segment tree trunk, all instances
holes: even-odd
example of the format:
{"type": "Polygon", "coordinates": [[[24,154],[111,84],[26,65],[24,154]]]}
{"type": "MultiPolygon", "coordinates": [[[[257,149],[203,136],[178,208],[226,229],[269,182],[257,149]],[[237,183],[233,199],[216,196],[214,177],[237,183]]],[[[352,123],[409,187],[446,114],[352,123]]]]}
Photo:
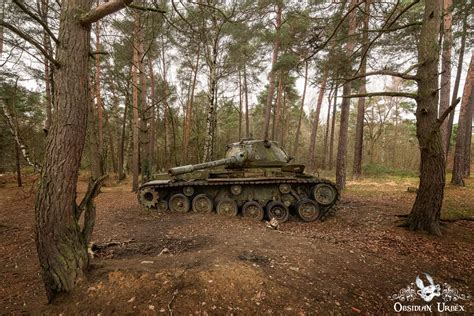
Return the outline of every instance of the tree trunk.
{"type": "Polygon", "coordinates": [[[241,71],[239,67],[238,72],[238,79],[239,99],[239,107],[238,134],[238,140],[240,141],[242,138],[242,127],[243,109],[242,90],[242,86],[241,71]]]}
{"type": "Polygon", "coordinates": [[[333,170],[333,160],[334,148],[335,128],[336,123],[337,105],[337,98],[338,88],[337,83],[335,86],[334,99],[332,118],[331,129],[329,147],[329,170],[333,170]]]}
{"type": "Polygon", "coordinates": [[[85,140],[88,110],[90,99],[88,84],[90,41],[90,29],[81,25],[77,18],[81,12],[89,12],[91,1],[86,0],[62,1],[59,35],[59,44],[57,54],[57,60],[61,63],[61,67],[57,69],[55,76],[55,83],[57,87],[55,100],[57,111],[47,139],[45,162],[42,172],[35,205],[36,227],[36,244],[43,280],[45,284],[48,300],[52,300],[58,292],[71,290],[88,265],[87,247],[78,224],[76,198],[76,187],[82,152],[85,140]]]}
{"type": "Polygon", "coordinates": [[[333,85],[331,85],[331,86],[328,97],[328,106],[326,124],[324,140],[323,147],[323,168],[325,169],[327,168],[328,156],[328,151],[329,131],[330,124],[331,110],[332,100],[331,96],[333,92],[333,85]]]}
{"type": "Polygon", "coordinates": [[[277,132],[278,134],[280,124],[281,116],[281,101],[283,86],[282,77],[282,73],[281,71],[279,72],[278,83],[277,98],[276,98],[274,114],[273,120],[272,133],[272,139],[276,141],[278,141],[278,137],[277,132]]]}
{"type": "Polygon", "coordinates": [[[214,155],[215,133],[215,127],[217,99],[216,97],[218,80],[217,77],[217,56],[218,50],[216,41],[213,46],[211,60],[209,64],[209,82],[208,103],[206,122],[206,131],[207,133],[205,138],[203,162],[206,162],[212,160],[214,155]]]}
{"type": "Polygon", "coordinates": [[[310,140],[310,144],[308,154],[308,161],[310,164],[310,170],[316,170],[316,162],[315,151],[317,135],[317,129],[318,131],[320,112],[322,103],[327,83],[327,80],[329,72],[329,67],[325,67],[324,74],[323,72],[322,80],[317,101],[315,112],[313,120],[311,133],[310,140]]]}
{"type": "MultiPolygon", "coordinates": [[[[354,152],[353,175],[353,179],[359,179],[362,174],[363,143],[364,119],[365,106],[366,98],[361,96],[358,100],[357,110],[356,129],[354,152]]],[[[362,45],[368,49],[369,40],[368,35],[370,12],[370,1],[365,1],[364,24],[364,28],[362,40],[362,45]]],[[[365,77],[367,65],[367,60],[368,50],[361,60],[360,75],[365,77]]],[[[366,94],[366,78],[362,76],[361,83],[359,90],[360,94],[366,94]]]]}
{"type": "Polygon", "coordinates": [[[471,110],[472,98],[471,99],[474,81],[474,51],[471,56],[471,59],[467,75],[465,82],[460,111],[454,158],[453,170],[452,175],[451,183],[458,186],[464,186],[465,164],[466,148],[469,129],[468,125],[472,124],[471,110]]]}
{"type": "Polygon", "coordinates": [[[304,111],[304,106],[306,93],[308,74],[308,63],[306,60],[305,65],[304,84],[303,91],[300,108],[299,111],[299,115],[296,133],[295,137],[295,141],[293,149],[293,156],[297,156],[299,145],[299,140],[301,125],[303,115],[304,111]]]}
{"type": "Polygon", "coordinates": [[[138,190],[139,182],[139,142],[140,144],[139,135],[139,92],[138,69],[140,61],[140,56],[138,38],[138,34],[140,31],[140,25],[139,16],[136,12],[134,18],[134,36],[132,64],[132,98],[133,120],[133,133],[132,168],[132,189],[134,192],[138,190]]]}
{"type": "Polygon", "coordinates": [[[125,146],[126,128],[126,124],[128,117],[127,112],[129,107],[129,100],[128,95],[125,99],[125,105],[123,118],[122,125],[118,157],[118,180],[120,181],[124,179],[125,178],[124,169],[124,154],[125,146]]]}
{"type": "Polygon", "coordinates": [[[250,138],[249,118],[249,109],[248,96],[247,81],[247,77],[246,66],[244,62],[243,69],[244,91],[245,99],[245,122],[246,134],[246,138],[250,138]]]}
{"type": "MultiPolygon", "coordinates": [[[[343,97],[341,107],[340,127],[338,147],[336,162],[336,185],[341,190],[345,188],[346,174],[346,158],[348,138],[349,117],[350,107],[350,99],[344,97],[351,94],[351,82],[349,81],[344,83],[343,88],[343,97]]],[[[354,45],[352,37],[356,30],[356,20],[355,9],[349,15],[349,19],[348,42],[346,46],[346,52],[347,56],[351,56],[354,48],[354,45]]],[[[348,74],[352,74],[352,65],[348,65],[348,74]]],[[[351,0],[351,7],[357,4],[357,0],[351,0]]]]}
{"type": "Polygon", "coordinates": [[[150,81],[150,104],[149,109],[150,113],[149,118],[149,133],[148,154],[148,158],[152,172],[156,171],[155,151],[156,129],[156,118],[155,120],[157,110],[156,107],[156,100],[155,91],[156,87],[154,74],[153,65],[151,58],[148,58],[148,65],[150,81]]]}
{"type": "MultiPolygon", "coordinates": [[[[452,42],[452,0],[444,0],[443,11],[444,16],[443,29],[442,61],[441,62],[441,76],[440,103],[438,116],[442,114],[450,105],[451,73],[451,52],[453,43],[452,42]]],[[[445,144],[444,151],[447,157],[447,142],[449,120],[442,123],[440,128],[443,144],[445,144]]]]}
{"type": "MultiPolygon", "coordinates": [[[[44,130],[47,134],[51,126],[52,118],[52,107],[53,99],[52,101],[53,89],[53,80],[52,71],[54,68],[50,66],[50,61],[45,57],[43,58],[44,66],[44,74],[45,90],[46,98],[45,96],[46,106],[46,119],[45,123],[44,130]]],[[[49,25],[48,21],[49,7],[49,0],[41,0],[41,4],[39,6],[40,16],[43,22],[47,25],[49,25]]],[[[43,32],[43,45],[46,51],[52,56],[54,55],[52,51],[51,40],[49,35],[45,29],[43,32]]]]}
{"type": "Polygon", "coordinates": [[[147,90],[145,74],[145,67],[144,60],[145,56],[144,45],[144,31],[142,27],[140,27],[139,36],[139,62],[138,66],[139,72],[139,101],[140,123],[140,131],[141,135],[139,137],[140,140],[141,176],[142,183],[149,181],[151,177],[151,167],[149,159],[150,155],[149,150],[149,128],[148,124],[149,118],[149,109],[147,105],[147,90]]]}
{"type": "Polygon", "coordinates": [[[471,93],[469,107],[469,112],[471,112],[467,114],[467,118],[466,135],[465,149],[464,158],[464,167],[463,174],[464,178],[469,178],[470,176],[471,153],[472,133],[472,127],[474,120],[471,118],[473,118],[474,108],[474,85],[471,90],[471,93]]]}
{"type": "MultiPolygon", "coordinates": [[[[461,43],[460,47],[458,60],[457,71],[455,80],[453,90],[451,101],[451,104],[454,104],[457,98],[460,82],[462,72],[464,56],[466,39],[468,31],[467,29],[468,23],[469,10],[465,9],[464,12],[463,21],[463,25],[461,39],[461,43]]],[[[452,111],[449,116],[449,121],[448,121],[446,134],[444,146],[444,151],[446,154],[446,159],[448,156],[450,147],[452,131],[454,120],[455,111],[452,111]]]]}
{"type": "Polygon", "coordinates": [[[419,65],[417,73],[418,89],[416,116],[417,136],[421,153],[420,182],[415,202],[407,221],[409,228],[413,230],[424,230],[437,235],[441,234],[439,222],[444,193],[445,179],[445,158],[437,116],[438,92],[438,71],[439,53],[438,34],[441,22],[441,2],[436,0],[425,1],[424,15],[418,45],[418,61],[419,65]]]}
{"type": "Polygon", "coordinates": [[[192,73],[192,77],[191,88],[186,108],[185,116],[185,120],[183,130],[183,163],[187,163],[189,159],[188,154],[189,138],[190,138],[192,118],[193,110],[193,106],[194,96],[197,79],[197,75],[199,67],[200,53],[201,45],[199,45],[196,56],[196,63],[192,73]]]}
{"type": "Polygon", "coordinates": [[[267,140],[269,136],[269,132],[271,113],[272,105],[275,83],[275,72],[274,68],[276,64],[278,58],[280,42],[280,31],[282,20],[282,5],[279,1],[277,7],[276,20],[276,24],[275,28],[276,32],[273,44],[273,48],[271,69],[268,78],[269,82],[268,89],[268,93],[264,112],[264,116],[263,139],[267,140]]]}
{"type": "Polygon", "coordinates": [[[17,181],[17,185],[18,187],[22,187],[21,169],[20,156],[20,149],[17,142],[15,140],[15,149],[16,167],[17,181]]]}
{"type": "Polygon", "coordinates": [[[89,143],[90,165],[91,177],[93,181],[100,178],[102,175],[101,157],[99,149],[99,143],[97,131],[97,126],[96,115],[95,110],[97,109],[94,104],[92,100],[90,102],[88,118],[88,128],[89,130],[87,134],[89,140],[88,145],[89,143]]]}
{"type": "MultiPolygon", "coordinates": [[[[100,54],[95,54],[95,91],[96,107],[98,123],[97,137],[98,143],[98,155],[100,158],[99,162],[100,170],[100,177],[104,174],[104,151],[103,122],[103,112],[104,108],[101,93],[101,82],[100,84],[101,77],[100,54]]],[[[95,48],[98,53],[101,50],[100,35],[100,22],[95,23],[96,46],[95,48]]],[[[99,4],[99,1],[96,2],[99,4]]]]}

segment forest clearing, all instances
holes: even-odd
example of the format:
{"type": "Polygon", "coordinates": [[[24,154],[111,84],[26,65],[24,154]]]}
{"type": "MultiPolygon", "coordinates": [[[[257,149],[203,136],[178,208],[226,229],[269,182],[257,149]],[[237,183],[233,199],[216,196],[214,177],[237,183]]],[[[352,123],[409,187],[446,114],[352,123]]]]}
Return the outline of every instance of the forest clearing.
{"type": "MultiPolygon", "coordinates": [[[[2,281],[0,288],[2,310],[7,313],[31,312],[63,314],[109,314],[113,313],[168,314],[170,309],[176,314],[200,313],[218,314],[317,313],[327,311],[344,314],[378,314],[391,312],[394,304],[387,298],[428,270],[437,280],[443,280],[464,293],[472,291],[474,262],[474,220],[474,183],[471,178],[463,191],[448,185],[442,218],[446,220],[442,239],[422,233],[413,233],[396,226],[400,215],[406,215],[415,196],[406,189],[418,183],[416,178],[389,177],[388,179],[371,178],[349,183],[344,199],[338,208],[336,215],[323,222],[303,223],[295,216],[277,230],[268,229],[265,224],[240,217],[228,218],[212,214],[188,214],[160,213],[139,208],[136,196],[129,191],[127,182],[117,185],[107,183],[97,200],[97,224],[93,242],[99,247],[85,281],[68,296],[60,297],[53,305],[46,305],[47,300],[42,287],[33,241],[33,199],[27,187],[21,189],[10,186],[1,189],[0,207],[2,219],[0,253],[2,281]]],[[[79,185],[80,195],[86,191],[86,177],[79,185]]],[[[473,308],[472,300],[465,308],[473,308]]]]}
{"type": "Polygon", "coordinates": [[[440,0],[257,0],[0,0],[0,314],[257,314],[368,314],[474,312],[474,184],[472,172],[474,109],[474,1],[440,0]]]}

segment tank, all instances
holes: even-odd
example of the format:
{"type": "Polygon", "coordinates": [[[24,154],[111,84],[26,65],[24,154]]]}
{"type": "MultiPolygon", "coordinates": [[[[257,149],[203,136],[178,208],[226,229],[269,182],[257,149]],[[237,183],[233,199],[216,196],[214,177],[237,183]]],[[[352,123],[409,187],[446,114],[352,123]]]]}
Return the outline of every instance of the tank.
{"type": "Polygon", "coordinates": [[[146,208],[182,213],[190,212],[205,213],[216,213],[223,216],[241,216],[257,220],[276,220],[281,223],[289,219],[290,214],[298,215],[304,222],[311,222],[325,217],[335,205],[339,198],[339,193],[334,184],[330,181],[304,173],[305,165],[291,163],[292,158],[274,141],[245,139],[239,142],[226,145],[226,154],[223,159],[192,165],[180,166],[169,169],[167,179],[149,181],[140,186],[138,193],[139,202],[146,208]]]}

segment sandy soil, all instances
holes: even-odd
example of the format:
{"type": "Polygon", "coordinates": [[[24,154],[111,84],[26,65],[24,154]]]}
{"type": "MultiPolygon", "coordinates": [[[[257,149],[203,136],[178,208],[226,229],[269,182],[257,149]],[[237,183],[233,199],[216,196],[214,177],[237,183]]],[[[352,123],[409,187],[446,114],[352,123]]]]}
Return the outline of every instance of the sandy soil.
{"type": "MultiPolygon", "coordinates": [[[[90,270],[72,293],[59,297],[53,304],[47,305],[40,277],[34,241],[34,196],[29,188],[19,189],[9,185],[0,189],[0,313],[132,314],[261,314],[265,313],[290,314],[349,314],[353,313],[376,314],[393,312],[393,301],[388,298],[415,281],[416,276],[427,272],[439,283],[447,283],[464,293],[474,296],[474,222],[462,220],[445,223],[443,238],[411,232],[397,226],[399,215],[408,213],[415,194],[406,192],[406,184],[386,181],[382,183],[366,181],[360,184],[350,184],[339,205],[336,215],[323,222],[305,223],[293,217],[277,230],[268,229],[264,222],[255,222],[238,217],[226,218],[216,215],[156,213],[142,209],[126,186],[106,186],[97,200],[98,218],[93,240],[98,248],[90,270]]],[[[447,195],[455,193],[461,204],[472,191],[447,188],[447,195]]],[[[474,298],[462,303],[467,312],[474,312],[474,298]]]]}

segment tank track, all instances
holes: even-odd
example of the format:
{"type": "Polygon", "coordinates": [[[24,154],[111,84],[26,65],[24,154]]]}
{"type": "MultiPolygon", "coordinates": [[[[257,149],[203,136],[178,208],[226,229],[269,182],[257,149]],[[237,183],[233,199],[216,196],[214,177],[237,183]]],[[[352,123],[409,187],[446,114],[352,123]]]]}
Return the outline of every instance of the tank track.
{"type": "MultiPolygon", "coordinates": [[[[295,201],[286,207],[298,208],[298,203],[302,200],[311,200],[319,205],[319,214],[316,219],[308,220],[302,219],[306,221],[320,220],[322,221],[335,214],[336,209],[334,205],[339,201],[340,195],[334,183],[328,180],[324,179],[310,177],[306,178],[298,178],[276,177],[271,179],[253,178],[236,178],[214,179],[187,181],[151,181],[141,186],[138,192],[138,198],[140,203],[147,208],[159,208],[155,202],[155,192],[157,196],[161,192],[165,191],[166,201],[166,209],[169,205],[170,197],[181,193],[176,192],[184,192],[188,197],[190,203],[196,196],[195,191],[201,192],[201,195],[210,195],[206,192],[206,188],[211,189],[215,188],[222,191],[223,187],[229,188],[236,185],[245,188],[249,188],[253,186],[256,190],[262,190],[266,188],[274,188],[283,184],[289,184],[292,192],[286,194],[295,196],[295,201]],[[325,184],[331,187],[335,195],[333,201],[328,205],[323,205],[316,202],[315,198],[311,198],[311,192],[318,184],[325,184]],[[307,191],[302,197],[292,190],[302,184],[307,191]],[[153,200],[148,203],[144,196],[143,192],[148,192],[153,196],[153,200]],[[186,188],[192,188],[192,193],[189,195],[185,193],[186,188]]],[[[260,203],[263,208],[273,200],[267,198],[265,203],[260,203]]],[[[250,199],[245,202],[239,203],[239,208],[242,208],[244,203],[254,201],[250,199]]],[[[214,203],[219,201],[214,196],[212,199],[214,208],[214,203]]],[[[262,216],[256,216],[260,220],[262,216]]],[[[268,209],[266,213],[268,217],[268,209]]]]}

